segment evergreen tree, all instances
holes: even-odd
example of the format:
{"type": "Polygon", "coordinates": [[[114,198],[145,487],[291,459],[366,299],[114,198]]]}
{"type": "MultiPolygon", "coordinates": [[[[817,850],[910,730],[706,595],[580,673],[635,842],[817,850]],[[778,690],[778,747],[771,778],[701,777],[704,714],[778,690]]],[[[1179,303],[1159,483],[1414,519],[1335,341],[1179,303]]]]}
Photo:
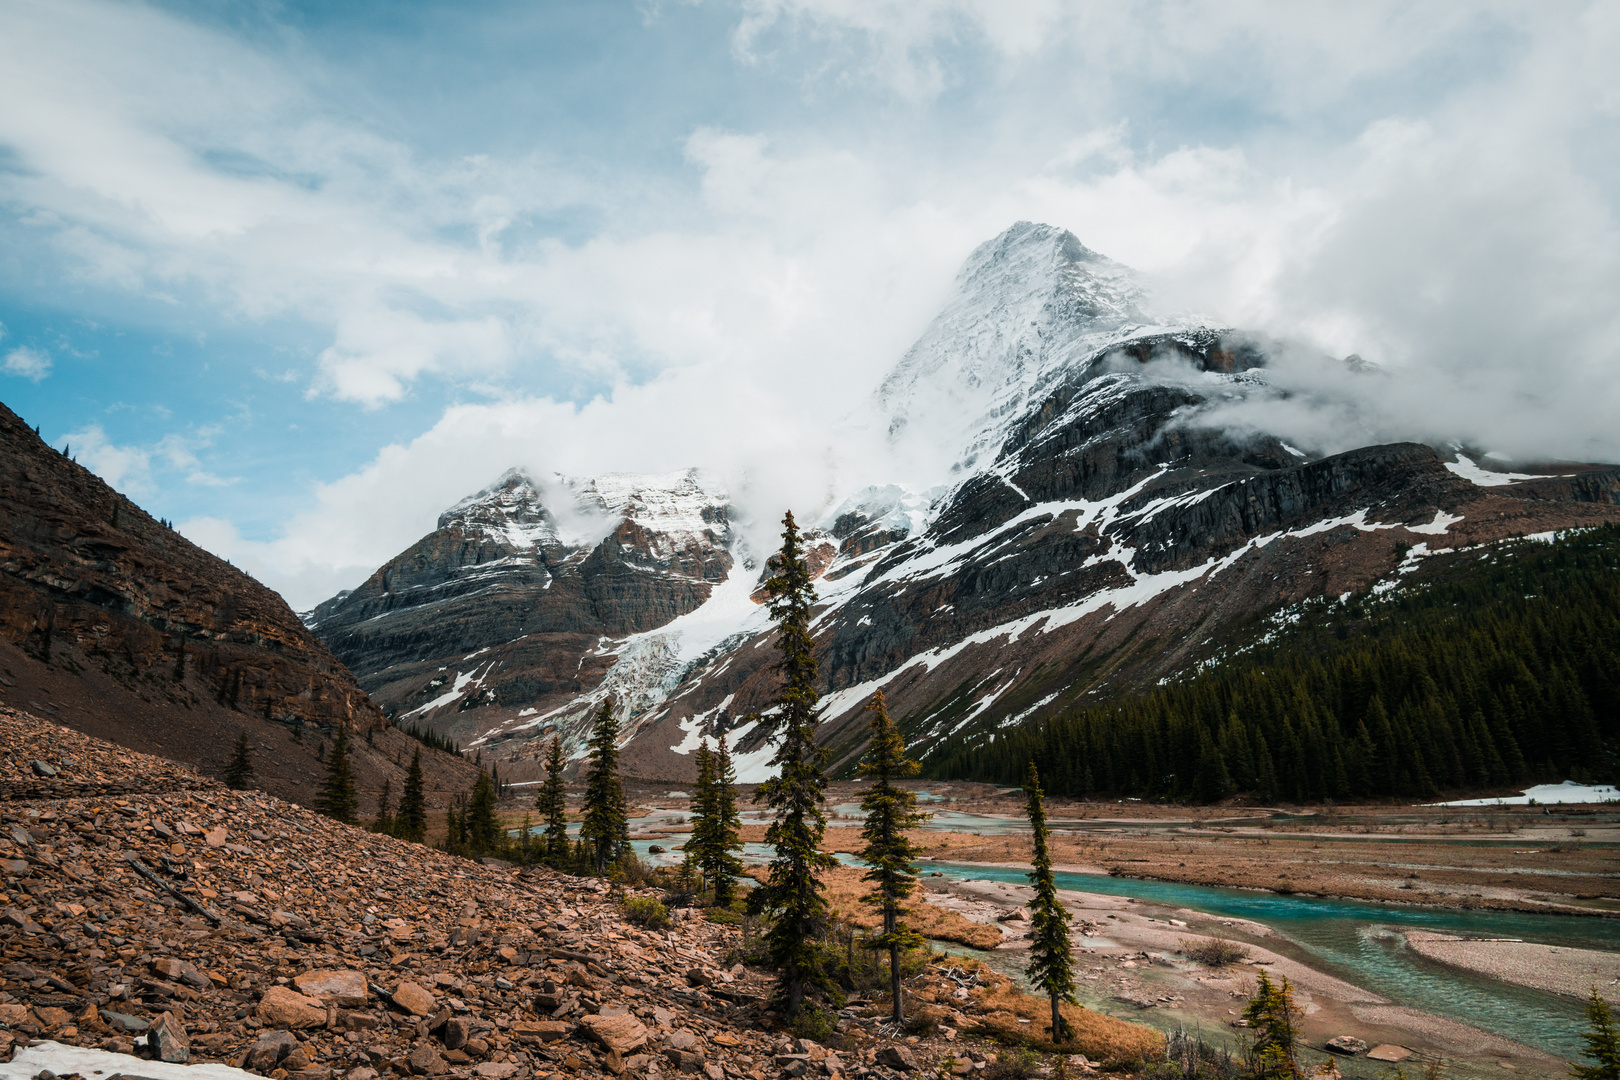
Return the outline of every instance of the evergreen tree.
{"type": "Polygon", "coordinates": [[[255,776],[252,763],[248,737],[245,731],[240,733],[233,754],[222,775],[222,780],[228,788],[235,790],[246,790],[255,776]]]}
{"type": "Polygon", "coordinates": [[[395,823],[395,835],[404,840],[420,843],[426,840],[427,820],[423,772],[421,762],[421,752],[419,748],[415,752],[406,779],[395,823]]]}
{"type": "Polygon", "coordinates": [[[779,715],[778,745],[770,763],[778,772],[758,787],[753,801],[766,803],[777,814],[765,837],[775,850],[767,881],[749,895],[752,907],[772,918],[765,945],[770,962],[781,973],[778,994],[787,1015],[795,1016],[803,1005],[807,988],[831,989],[828,979],[818,962],[817,945],[828,916],[824,888],[816,872],[836,863],[820,849],[826,821],[823,811],[826,751],[814,742],[819,696],[814,686],[817,667],[809,624],[815,593],[792,512],[785,515],[782,547],[775,559],[775,572],[766,583],[768,613],[777,627],[778,668],[785,682],[775,704],[779,715]]]}
{"type": "Polygon", "coordinates": [[[1263,969],[1259,974],[1256,992],[1245,1009],[1244,1016],[1254,1034],[1250,1054],[1251,1075],[1257,1080],[1298,1080],[1304,1075],[1296,1059],[1296,1036],[1293,1023],[1300,1011],[1294,1003],[1290,984],[1286,976],[1282,976],[1280,984],[1273,984],[1263,969]]]}
{"type": "Polygon", "coordinates": [[[490,773],[480,768],[473,790],[467,801],[464,822],[466,838],[466,851],[475,857],[497,854],[501,849],[503,837],[496,811],[497,795],[490,773]]]}
{"type": "Polygon", "coordinates": [[[700,741],[696,756],[697,774],[690,803],[692,833],[684,848],[685,856],[682,863],[688,864],[698,876],[700,893],[706,880],[703,855],[712,832],[712,809],[714,778],[713,758],[705,735],[700,741]]]}
{"type": "Polygon", "coordinates": [[[880,689],[865,708],[871,713],[869,746],[858,773],[874,782],[860,803],[866,817],[862,835],[867,843],[859,856],[870,868],[862,877],[875,887],[863,900],[878,907],[882,917],[882,931],[869,944],[889,952],[893,1023],[903,1024],[900,963],[900,949],[921,944],[922,936],[899,924],[899,917],[909,911],[902,904],[915,888],[917,852],[906,831],[918,827],[929,815],[916,811],[916,793],[896,786],[893,781],[918,774],[920,764],[905,757],[905,745],[899,731],[887,713],[885,697],[880,689]]]}
{"type": "Polygon", "coordinates": [[[1616,1027],[1609,1004],[1593,986],[1587,1004],[1588,1030],[1582,1036],[1586,1046],[1585,1055],[1595,1061],[1596,1065],[1586,1066],[1571,1064],[1571,1075],[1579,1080],[1620,1080],[1620,1031],[1616,1027]]]}
{"type": "Polygon", "coordinates": [[[553,735],[546,764],[547,775],[537,799],[536,809],[541,813],[545,821],[545,860],[558,870],[567,869],[570,853],[567,829],[566,791],[563,775],[564,763],[559,736],[553,735]]]}
{"type": "Polygon", "coordinates": [[[395,823],[392,811],[391,800],[391,778],[385,777],[383,786],[378,798],[377,817],[373,826],[374,832],[392,835],[395,831],[395,823]]]}
{"type": "Polygon", "coordinates": [[[328,763],[327,777],[322,790],[316,800],[316,810],[339,821],[352,824],[356,823],[359,809],[359,802],[354,779],[348,760],[349,740],[347,729],[339,726],[337,736],[328,763]]]}
{"type": "Polygon", "coordinates": [[[1073,963],[1069,932],[1070,915],[1059,899],[1054,881],[1042,792],[1036,767],[1032,759],[1028,765],[1024,785],[1026,805],[1034,840],[1034,860],[1029,877],[1034,888],[1031,904],[1031,958],[1026,968],[1026,975],[1034,987],[1048,995],[1050,1001],[1052,1041],[1060,1044],[1068,1040],[1070,1032],[1061,1012],[1062,1002],[1076,1003],[1073,963]]]}
{"type": "Polygon", "coordinates": [[[715,905],[728,908],[737,895],[736,876],[743,872],[743,864],[738,854],[743,850],[740,815],[736,803],[736,776],[725,735],[720,734],[713,760],[714,776],[712,795],[713,831],[708,852],[708,869],[714,878],[715,905]]]}
{"type": "Polygon", "coordinates": [[[715,752],[709,752],[706,738],[701,741],[698,755],[699,775],[693,798],[694,820],[693,836],[685,848],[693,865],[713,889],[715,906],[728,907],[736,895],[735,875],[741,873],[743,866],[735,852],[741,850],[740,821],[735,802],[735,776],[723,735],[715,752]]]}
{"type": "Polygon", "coordinates": [[[604,700],[598,708],[589,742],[590,773],[587,782],[580,835],[590,846],[595,872],[604,876],[629,847],[627,804],[618,770],[618,746],[619,725],[610,700],[604,700]]]}
{"type": "Polygon", "coordinates": [[[547,776],[537,797],[536,807],[545,821],[544,859],[555,869],[564,870],[568,868],[571,852],[567,831],[566,789],[563,776],[564,761],[559,737],[554,735],[550,745],[546,766],[547,776]]]}

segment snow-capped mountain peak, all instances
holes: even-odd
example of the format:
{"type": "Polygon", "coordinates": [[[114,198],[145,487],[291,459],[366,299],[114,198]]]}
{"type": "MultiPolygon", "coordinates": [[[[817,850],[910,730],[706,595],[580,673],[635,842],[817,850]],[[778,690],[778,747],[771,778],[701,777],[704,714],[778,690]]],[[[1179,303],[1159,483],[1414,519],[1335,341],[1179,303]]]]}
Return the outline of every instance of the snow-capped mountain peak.
{"type": "Polygon", "coordinates": [[[954,296],[880,385],[876,395],[892,440],[924,440],[964,469],[999,447],[1007,425],[1059,377],[1092,360],[1101,348],[1134,337],[1184,328],[1145,312],[1146,296],[1128,268],[1086,248],[1070,231],[1021,221],[972,252],[958,276],[954,296]]]}

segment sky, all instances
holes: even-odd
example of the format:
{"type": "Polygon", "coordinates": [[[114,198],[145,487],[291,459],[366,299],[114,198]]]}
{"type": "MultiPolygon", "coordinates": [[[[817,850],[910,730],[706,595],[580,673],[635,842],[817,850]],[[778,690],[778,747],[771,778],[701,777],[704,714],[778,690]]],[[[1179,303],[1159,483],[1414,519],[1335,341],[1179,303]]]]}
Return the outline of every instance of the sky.
{"type": "Polygon", "coordinates": [[[966,254],[1019,219],[1050,222],[1133,268],[1180,305],[1336,356],[1358,353],[1389,373],[1377,393],[1314,410],[1343,387],[1302,385],[1295,425],[1349,425],[1382,438],[1456,439],[1518,459],[1620,460],[1620,4],[1594,3],[959,0],[572,0],[375,2],[0,0],[0,400],[144,507],[277,589],[299,610],[350,586],[432,528],[439,512],[514,465],[573,473],[709,468],[727,480],[745,514],[825,505],[840,481],[828,444],[941,305],[966,254]]]}

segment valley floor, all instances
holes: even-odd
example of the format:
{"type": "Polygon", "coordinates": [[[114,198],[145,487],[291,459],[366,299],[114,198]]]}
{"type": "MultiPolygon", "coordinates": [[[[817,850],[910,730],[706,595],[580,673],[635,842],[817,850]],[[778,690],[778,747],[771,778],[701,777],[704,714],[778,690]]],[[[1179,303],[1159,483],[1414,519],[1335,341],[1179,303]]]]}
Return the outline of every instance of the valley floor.
{"type": "MultiPolygon", "coordinates": [[[[1397,947],[1457,970],[1483,998],[1515,994],[1520,986],[1560,996],[1567,1009],[1548,998],[1561,1045],[1576,1042],[1578,1000],[1594,985],[1612,1000],[1620,999],[1620,954],[1610,916],[1620,911],[1620,806],[1428,807],[1401,805],[1318,807],[1176,807],[1139,803],[1084,803],[1050,799],[1047,808],[1059,870],[1099,876],[1120,889],[1141,878],[1141,899],[1076,890],[1063,893],[1075,916],[1084,1003],[1117,1015],[1145,1019],[1164,1031],[1180,1025],[1238,1044],[1237,1020],[1261,968],[1287,975],[1299,992],[1304,1040],[1314,1048],[1342,1034],[1412,1049],[1417,1059],[1444,1058],[1455,1076],[1562,1075],[1562,1059],[1495,1032],[1488,1012],[1471,1024],[1394,1002],[1362,986],[1352,964],[1325,964],[1273,927],[1147,899],[1153,881],[1293,897],[1351,900],[1392,912],[1447,911],[1449,919],[1557,919],[1561,944],[1491,940],[1495,934],[1417,931],[1390,923],[1397,947]],[[1185,957],[1183,943],[1205,936],[1232,939],[1250,950],[1245,962],[1210,969],[1185,957]]],[[[928,918],[946,941],[968,942],[973,937],[934,915],[938,909],[1003,936],[990,950],[960,948],[1015,976],[1024,963],[1018,910],[1028,896],[1022,877],[1032,855],[1018,793],[977,784],[922,783],[934,819],[914,836],[941,876],[923,862],[928,918]],[[1010,881],[972,880],[974,864],[1010,881]]],[[[828,791],[826,850],[853,855],[861,849],[859,801],[862,784],[836,783],[828,791]]],[[[681,826],[652,814],[642,819],[644,834],[678,844],[681,826]]],[[[1340,1061],[1346,1076],[1381,1076],[1383,1067],[1359,1057],[1340,1061]]],[[[745,842],[763,842],[765,827],[743,797],[745,842]]],[[[681,810],[684,800],[650,790],[639,793],[641,804],[681,810]]]]}

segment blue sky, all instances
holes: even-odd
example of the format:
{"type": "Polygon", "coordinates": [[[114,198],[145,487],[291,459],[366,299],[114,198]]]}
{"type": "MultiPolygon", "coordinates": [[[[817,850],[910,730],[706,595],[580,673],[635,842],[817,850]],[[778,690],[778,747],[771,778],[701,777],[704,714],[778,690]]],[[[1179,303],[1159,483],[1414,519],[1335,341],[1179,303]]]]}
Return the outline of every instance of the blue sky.
{"type": "Polygon", "coordinates": [[[744,0],[740,2],[254,3],[0,0],[0,399],[145,506],[306,606],[349,585],[427,530],[440,510],[514,464],[576,472],[710,466],[769,503],[815,504],[833,485],[818,450],[929,320],[966,252],[1018,219],[1048,220],[1149,275],[1163,295],[1231,322],[1370,357],[1417,380],[1375,426],[1383,433],[1472,439],[1521,456],[1620,457],[1615,435],[1620,171],[1620,14],[1608,3],[1070,3],[1063,0],[744,0]]]}

